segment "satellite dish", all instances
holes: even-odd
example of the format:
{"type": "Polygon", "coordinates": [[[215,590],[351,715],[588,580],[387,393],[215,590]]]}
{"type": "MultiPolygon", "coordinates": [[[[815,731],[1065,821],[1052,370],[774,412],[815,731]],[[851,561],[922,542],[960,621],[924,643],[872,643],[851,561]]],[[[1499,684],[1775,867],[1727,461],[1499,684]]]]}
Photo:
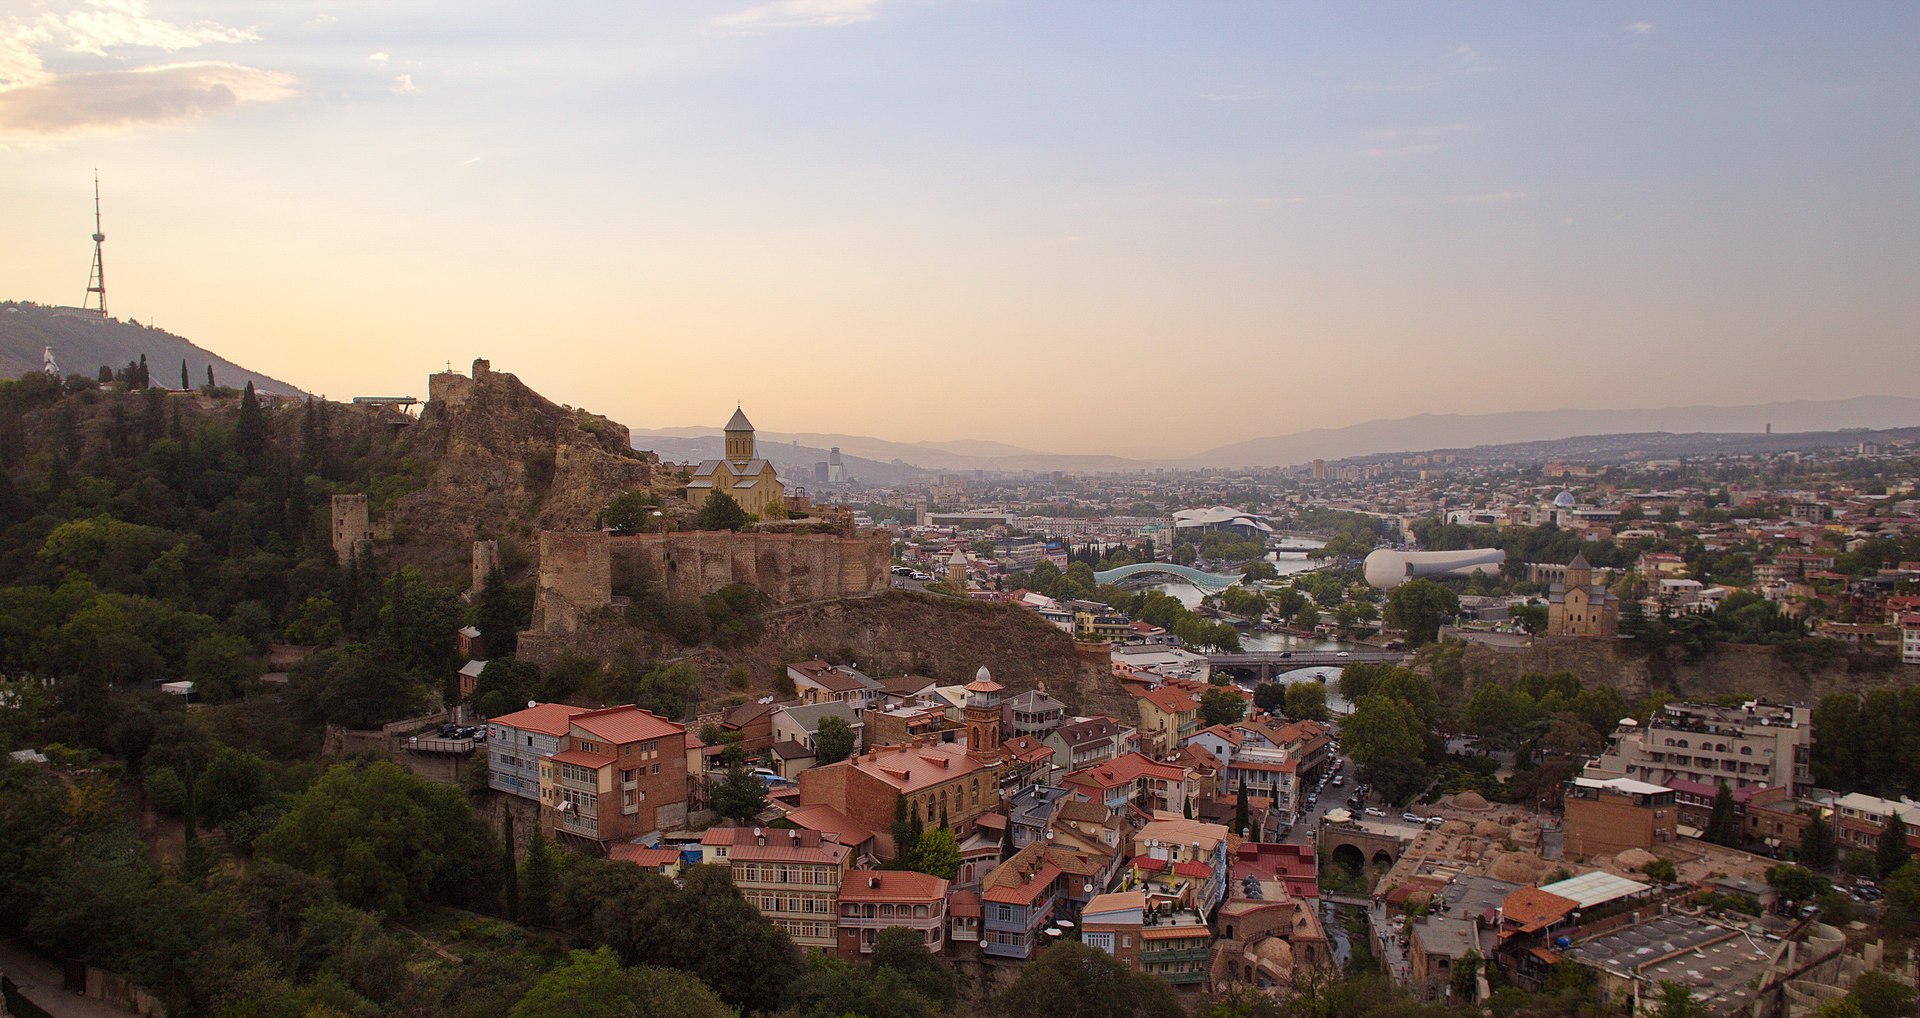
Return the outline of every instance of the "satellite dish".
{"type": "Polygon", "coordinates": [[[535,708],[539,703],[535,700],[530,700],[526,703],[528,708],[535,708]]]}

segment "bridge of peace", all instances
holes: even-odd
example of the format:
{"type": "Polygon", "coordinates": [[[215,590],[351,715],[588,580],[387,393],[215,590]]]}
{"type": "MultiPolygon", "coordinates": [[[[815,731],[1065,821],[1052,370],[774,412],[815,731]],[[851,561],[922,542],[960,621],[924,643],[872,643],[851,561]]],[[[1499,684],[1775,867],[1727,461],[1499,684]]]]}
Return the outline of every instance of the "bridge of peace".
{"type": "Polygon", "coordinates": [[[1276,675],[1295,670],[1319,667],[1337,667],[1359,663],[1402,663],[1408,660],[1410,654],[1401,650],[1356,649],[1351,651],[1258,651],[1206,654],[1210,670],[1226,670],[1238,673],[1252,673],[1257,682],[1271,681],[1276,675]]]}

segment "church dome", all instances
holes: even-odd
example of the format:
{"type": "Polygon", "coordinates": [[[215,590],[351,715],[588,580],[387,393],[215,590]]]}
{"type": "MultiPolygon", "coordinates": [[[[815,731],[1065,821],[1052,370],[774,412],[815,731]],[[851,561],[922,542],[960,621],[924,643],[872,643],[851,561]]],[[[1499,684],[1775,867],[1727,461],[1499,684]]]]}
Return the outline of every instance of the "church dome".
{"type": "Polygon", "coordinates": [[[1555,497],[1553,504],[1556,508],[1573,508],[1576,504],[1576,500],[1573,494],[1568,490],[1564,490],[1555,497]]]}
{"type": "Polygon", "coordinates": [[[975,682],[989,683],[993,681],[988,667],[983,665],[976,671],[975,682]]]}

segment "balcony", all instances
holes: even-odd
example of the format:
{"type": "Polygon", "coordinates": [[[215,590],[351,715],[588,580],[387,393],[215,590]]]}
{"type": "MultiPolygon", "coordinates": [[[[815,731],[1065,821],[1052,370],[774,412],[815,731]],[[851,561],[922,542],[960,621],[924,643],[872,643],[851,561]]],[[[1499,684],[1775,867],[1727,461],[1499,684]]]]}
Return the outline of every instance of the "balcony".
{"type": "Polygon", "coordinates": [[[1142,950],[1140,957],[1143,966],[1198,961],[1205,960],[1209,953],[1209,948],[1186,948],[1171,950],[1142,950]]]}

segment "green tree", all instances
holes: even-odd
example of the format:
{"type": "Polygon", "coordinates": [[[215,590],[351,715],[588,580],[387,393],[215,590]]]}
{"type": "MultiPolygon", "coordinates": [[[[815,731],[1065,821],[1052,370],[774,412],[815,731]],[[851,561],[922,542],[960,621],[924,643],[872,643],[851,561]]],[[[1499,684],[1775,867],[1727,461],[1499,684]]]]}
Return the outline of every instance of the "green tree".
{"type": "Polygon", "coordinates": [[[502,904],[508,919],[519,919],[521,914],[519,887],[519,866],[516,856],[516,847],[514,831],[514,817],[511,807],[503,804],[502,815],[502,854],[501,865],[502,887],[502,904]]]}
{"type": "Polygon", "coordinates": [[[1244,781],[1239,784],[1236,794],[1235,817],[1233,831],[1244,838],[1251,829],[1251,820],[1249,799],[1247,786],[1244,781]]]}
{"type": "Polygon", "coordinates": [[[603,946],[591,951],[576,951],[533,984],[508,1013],[511,1018],[733,1018],[737,1013],[694,975],[672,969],[644,966],[622,970],[615,952],[603,946]]]}
{"type": "Polygon", "coordinates": [[[704,531],[739,531],[747,529],[755,520],[734,498],[724,492],[714,491],[701,503],[696,519],[697,528],[704,531]]]}
{"type": "Polygon", "coordinates": [[[1779,864],[1768,868],[1765,874],[1766,881],[1774,890],[1784,905],[1790,907],[1809,900],[1831,889],[1830,884],[1806,868],[1790,864],[1779,864]]]}
{"type": "MultiPolygon", "coordinates": [[[[923,996],[936,1004],[949,1007],[955,1002],[957,994],[953,970],[947,963],[930,952],[921,933],[917,930],[905,927],[890,927],[879,932],[869,962],[874,971],[891,970],[900,974],[923,996]]],[[[1893,1018],[1877,1015],[1872,1018],[1893,1018]]]]}
{"type": "Polygon", "coordinates": [[[915,871],[950,880],[957,872],[961,862],[958,843],[953,831],[943,828],[934,828],[923,832],[915,843],[912,854],[911,868],[915,871]]]}
{"type": "Polygon", "coordinates": [[[1301,681],[1285,685],[1284,712],[1288,718],[1296,720],[1310,720],[1324,722],[1330,718],[1325,684],[1312,681],[1301,681]]]}
{"type": "Polygon", "coordinates": [[[529,831],[520,882],[520,917],[524,922],[534,925],[544,925],[551,922],[557,884],[557,862],[554,852],[541,827],[536,823],[529,831]]]}
{"type": "Polygon", "coordinates": [[[185,678],[195,683],[195,691],[208,702],[219,703],[231,699],[246,691],[265,669],[254,656],[248,643],[240,637],[225,633],[212,633],[195,640],[188,651],[182,673],[185,678]]]}
{"type": "Polygon", "coordinates": [[[1710,1012],[1701,1004],[1693,999],[1690,989],[1682,983],[1664,980],[1659,983],[1655,1005],[1649,1011],[1650,1018],[1706,1018],[1710,1012]]]}
{"type": "Polygon", "coordinates": [[[142,788],[148,804],[157,812],[164,816],[175,817],[181,815],[185,805],[187,794],[185,785],[172,767],[149,767],[142,781],[142,788]]]}
{"type": "Polygon", "coordinates": [[[1913,856],[1907,841],[1907,826],[1898,812],[1892,812],[1879,834],[1875,851],[1875,857],[1880,873],[1884,877],[1900,869],[1913,856]]]}
{"type": "Polygon", "coordinates": [[[1649,879],[1662,884],[1675,883],[1678,879],[1677,869],[1672,862],[1664,858],[1657,858],[1652,861],[1643,865],[1640,869],[1649,879]]]}
{"type": "Polygon", "coordinates": [[[328,880],[343,903],[396,915],[431,900],[490,901],[498,884],[490,835],[455,788],[429,782],[389,761],[361,762],[333,766],[297,798],[281,822],[256,842],[256,853],[328,880]]]}
{"type": "Polygon", "coordinates": [[[1425,729],[1411,705],[1385,696],[1369,695],[1357,702],[1353,713],[1341,726],[1347,753],[1358,767],[1362,776],[1390,801],[1403,801],[1426,783],[1426,773],[1419,757],[1425,745],[1425,729]]]}
{"type": "Polygon", "coordinates": [[[224,827],[257,808],[275,801],[277,794],[271,770],[266,761],[253,754],[221,746],[195,783],[195,802],[199,818],[212,825],[224,827]]]}
{"type": "Polygon", "coordinates": [[[1200,701],[1200,715],[1206,725],[1230,724],[1239,721],[1245,716],[1246,703],[1241,693],[1235,688],[1214,686],[1202,694],[1200,701]]]}
{"type": "Polygon", "coordinates": [[[601,524],[619,534],[632,534],[644,532],[652,521],[654,512],[660,507],[660,499],[653,494],[630,489],[621,493],[611,500],[601,514],[601,524]]]}
{"type": "Polygon", "coordinates": [[[1418,646],[1436,640],[1440,626],[1457,614],[1459,609],[1458,596],[1449,588],[1430,580],[1418,579],[1395,586],[1388,595],[1385,619],[1389,624],[1406,632],[1410,646],[1418,646]]]}
{"type": "Polygon", "coordinates": [[[723,818],[744,822],[749,821],[767,808],[764,784],[741,764],[733,764],[719,783],[712,788],[710,798],[711,805],[717,815],[723,818]]]}
{"type": "Polygon", "coordinates": [[[1287,686],[1277,682],[1268,681],[1258,683],[1253,690],[1255,707],[1263,711],[1283,710],[1287,686]]]}
{"type": "Polygon", "coordinates": [[[529,702],[539,700],[542,687],[540,668],[530,663],[513,658],[500,658],[488,661],[477,680],[470,701],[472,708],[482,717],[496,717],[525,708],[529,702]]]}
{"type": "Polygon", "coordinates": [[[518,632],[531,626],[532,600],[531,592],[508,584],[502,571],[497,566],[486,574],[473,606],[473,625],[480,631],[487,657],[492,660],[510,656],[516,652],[518,632]]]}
{"type": "Polygon", "coordinates": [[[1453,969],[1449,982],[1449,999],[1456,1004],[1471,1004],[1476,1001],[1478,993],[1478,978],[1482,960],[1477,951],[1471,949],[1453,969]]]}
{"type": "Polygon", "coordinates": [[[1703,836],[1710,843],[1727,847],[1738,847],[1741,840],[1736,806],[1731,790],[1725,783],[1720,782],[1703,836]]]}
{"type": "Polygon", "coordinates": [[[1832,825],[1828,823],[1823,814],[1816,808],[1811,814],[1802,833],[1799,849],[1800,860],[1806,866],[1817,871],[1827,870],[1837,862],[1838,847],[1832,825]]]}
{"type": "Polygon", "coordinates": [[[1057,1018],[1068,1015],[1078,1018],[1184,1018],[1186,1011],[1169,984],[1151,974],[1134,972],[1104,952],[1073,941],[1063,941],[1049,947],[1023,969],[1019,977],[996,1001],[998,1013],[1010,1018],[1057,1018]]]}
{"type": "Polygon", "coordinates": [[[1545,631],[1549,621],[1549,612],[1547,606],[1529,603],[1522,605],[1517,605],[1510,610],[1511,617],[1530,635],[1536,635],[1545,631]]]}
{"type": "Polygon", "coordinates": [[[820,765],[836,763],[849,757],[855,746],[855,735],[851,727],[840,717],[829,715],[821,719],[815,738],[815,764],[820,765]]]}
{"type": "Polygon", "coordinates": [[[235,431],[235,449],[249,466],[257,465],[266,448],[267,428],[264,412],[257,398],[250,379],[243,390],[235,431]]]}
{"type": "Polygon", "coordinates": [[[1846,998],[1858,1006],[1864,1018],[1905,1018],[1912,1015],[1916,994],[1914,989],[1879,971],[1867,971],[1860,974],[1846,998]]]}
{"type": "Polygon", "coordinates": [[[290,643],[314,646],[330,645],[338,638],[341,627],[339,612],[331,596],[324,590],[307,597],[288,619],[283,629],[284,636],[290,643]]]}

